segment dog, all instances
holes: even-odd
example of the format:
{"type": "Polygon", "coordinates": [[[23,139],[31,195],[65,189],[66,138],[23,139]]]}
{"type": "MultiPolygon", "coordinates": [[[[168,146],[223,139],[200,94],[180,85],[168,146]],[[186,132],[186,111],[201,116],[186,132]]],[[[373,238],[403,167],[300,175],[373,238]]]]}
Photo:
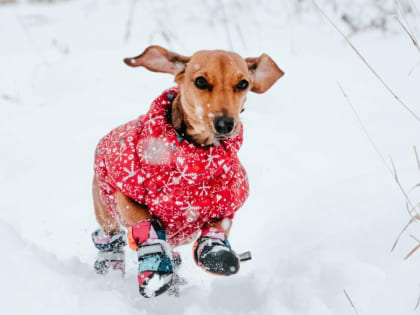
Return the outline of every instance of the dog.
{"type": "Polygon", "coordinates": [[[104,137],[97,146],[95,158],[95,173],[92,186],[95,215],[100,228],[91,235],[99,254],[94,266],[97,273],[105,273],[111,268],[124,269],[124,256],[125,234],[120,227],[120,222],[127,227],[127,240],[129,247],[137,251],[139,261],[138,276],[140,294],[146,297],[156,296],[170,289],[176,279],[175,270],[181,261],[178,253],[172,251],[173,247],[194,242],[193,253],[196,264],[209,273],[228,276],[238,272],[240,264],[239,256],[231,249],[228,237],[235,212],[242,206],[248,195],[248,182],[246,173],[236,154],[242,144],[243,128],[239,115],[243,112],[248,92],[265,93],[284,73],[266,53],[257,58],[243,58],[236,53],[220,50],[204,50],[196,52],[190,57],[179,55],[159,46],[150,46],[139,56],[124,59],[125,64],[131,67],[143,67],[151,71],[174,75],[177,86],[164,91],[152,104],[150,110],[139,118],[117,128],[104,137]]]}

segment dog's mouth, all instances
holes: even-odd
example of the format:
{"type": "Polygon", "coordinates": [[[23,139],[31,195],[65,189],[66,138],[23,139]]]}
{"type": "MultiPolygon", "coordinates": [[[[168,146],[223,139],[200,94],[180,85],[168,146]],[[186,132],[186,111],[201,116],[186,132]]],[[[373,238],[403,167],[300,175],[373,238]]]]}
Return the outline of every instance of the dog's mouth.
{"type": "Polygon", "coordinates": [[[214,136],[215,140],[220,141],[222,141],[228,139],[232,137],[231,135],[223,135],[215,134],[214,136]]]}
{"type": "Polygon", "coordinates": [[[241,126],[241,122],[239,120],[237,123],[236,121],[234,128],[231,132],[227,133],[223,133],[223,134],[212,131],[214,132],[213,135],[214,139],[219,142],[227,139],[236,137],[238,134],[241,126]]]}

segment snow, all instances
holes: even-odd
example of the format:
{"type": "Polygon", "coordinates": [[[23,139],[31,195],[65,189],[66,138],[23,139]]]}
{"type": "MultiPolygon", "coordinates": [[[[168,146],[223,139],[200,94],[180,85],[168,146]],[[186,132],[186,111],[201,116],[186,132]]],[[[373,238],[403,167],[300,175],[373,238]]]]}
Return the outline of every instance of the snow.
{"type": "MultiPolygon", "coordinates": [[[[256,14],[249,17],[251,22],[241,24],[246,40],[245,45],[234,31],[229,42],[223,25],[200,22],[203,12],[189,2],[190,10],[156,7],[138,5],[129,42],[123,43],[129,2],[88,0],[49,5],[0,6],[0,145],[1,149],[0,182],[1,193],[0,206],[0,292],[3,314],[169,314],[355,314],[343,291],[348,293],[360,314],[413,314],[419,291],[419,252],[404,262],[405,255],[418,244],[409,235],[420,237],[418,225],[413,225],[402,237],[395,251],[390,250],[398,234],[408,221],[404,197],[365,136],[337,84],[342,86],[389,165],[388,155],[392,155],[401,183],[407,190],[419,182],[419,172],[412,147],[418,144],[420,125],[384,88],[337,33],[315,13],[308,20],[290,19],[274,24],[287,14],[279,4],[274,10],[249,4],[256,14]],[[240,158],[249,175],[250,197],[233,221],[230,243],[237,252],[251,250],[254,259],[242,264],[240,272],[231,278],[212,277],[194,265],[190,245],[179,248],[184,262],[180,272],[189,282],[181,290],[181,297],[164,296],[147,300],[138,295],[135,253],[127,249],[127,271],[125,280],[119,274],[97,277],[92,268],[96,252],[89,235],[97,228],[91,202],[91,183],[94,149],[100,138],[113,128],[146,112],[150,103],[160,92],[174,84],[171,76],[128,67],[122,61],[124,57],[137,55],[151,43],[160,44],[186,56],[199,49],[233,49],[243,56],[258,56],[264,52],[270,55],[287,74],[264,95],[249,94],[242,117],[245,133],[240,158]],[[161,34],[169,31],[171,42],[167,43],[161,34]],[[197,19],[183,19],[192,12],[198,15],[197,19]]],[[[419,114],[420,68],[412,69],[420,57],[405,33],[369,32],[351,38],[360,51],[403,101],[419,114]]],[[[420,202],[412,193],[413,203],[420,202]]]]}

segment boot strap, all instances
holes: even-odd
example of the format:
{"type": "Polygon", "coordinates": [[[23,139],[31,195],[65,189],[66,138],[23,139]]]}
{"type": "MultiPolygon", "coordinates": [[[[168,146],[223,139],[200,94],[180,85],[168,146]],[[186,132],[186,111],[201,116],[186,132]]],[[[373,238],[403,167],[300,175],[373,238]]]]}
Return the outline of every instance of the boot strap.
{"type": "Polygon", "coordinates": [[[171,260],[172,258],[172,252],[168,245],[165,241],[161,240],[154,240],[153,243],[149,244],[144,244],[140,246],[137,250],[137,255],[138,259],[141,259],[151,255],[163,255],[168,256],[171,260]]]}

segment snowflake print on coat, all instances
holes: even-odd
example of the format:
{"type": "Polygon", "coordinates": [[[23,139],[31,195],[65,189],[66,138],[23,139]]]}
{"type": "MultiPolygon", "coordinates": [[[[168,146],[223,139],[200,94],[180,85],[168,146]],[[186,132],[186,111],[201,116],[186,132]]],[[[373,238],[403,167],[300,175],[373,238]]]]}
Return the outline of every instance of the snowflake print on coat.
{"type": "Polygon", "coordinates": [[[175,246],[192,242],[207,222],[225,218],[233,219],[235,213],[244,203],[248,195],[248,182],[246,173],[237,156],[237,152],[241,146],[243,134],[242,128],[236,137],[221,141],[219,145],[208,147],[199,147],[179,136],[168,120],[168,111],[179,90],[175,87],[167,90],[153,102],[148,112],[137,119],[113,130],[100,141],[96,150],[95,163],[95,174],[100,186],[101,200],[118,216],[114,195],[116,190],[139,203],[147,206],[150,213],[159,218],[166,230],[168,240],[171,245],[175,246]]]}

